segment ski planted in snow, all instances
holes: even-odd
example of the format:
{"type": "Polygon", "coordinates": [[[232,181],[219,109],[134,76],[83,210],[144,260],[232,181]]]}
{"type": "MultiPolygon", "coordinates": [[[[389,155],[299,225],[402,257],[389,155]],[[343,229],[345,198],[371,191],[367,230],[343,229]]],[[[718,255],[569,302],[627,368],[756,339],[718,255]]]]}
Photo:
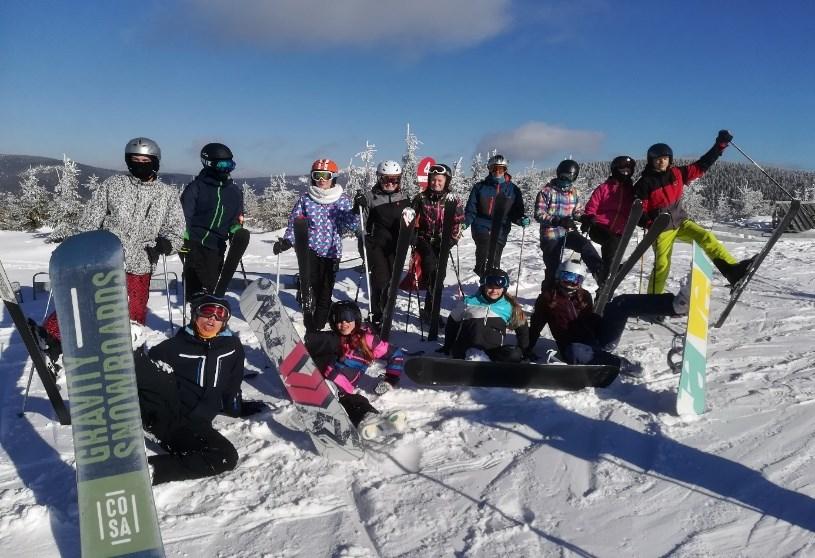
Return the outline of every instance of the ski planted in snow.
{"type": "Polygon", "coordinates": [[[153,498],[145,449],[133,356],[122,246],[117,236],[107,231],[92,231],[69,237],[53,252],[50,263],[53,294],[60,327],[71,407],[77,476],[81,550],[83,556],[123,556],[160,557],[164,554],[153,498]]]}
{"type": "Polygon", "coordinates": [[[214,291],[215,296],[223,297],[233,277],[249,243],[250,237],[250,233],[244,228],[239,228],[232,236],[229,243],[229,247],[223,264],[217,284],[214,291]]]}
{"type": "Polygon", "coordinates": [[[437,261],[435,279],[432,286],[431,308],[428,309],[430,318],[427,341],[433,341],[438,338],[439,320],[443,287],[447,269],[447,264],[453,240],[452,236],[454,227],[457,207],[457,200],[451,196],[446,201],[444,207],[443,222],[441,234],[441,241],[439,253],[437,261]]]}
{"type": "Polygon", "coordinates": [[[693,241],[693,248],[689,312],[683,346],[683,353],[676,407],[678,415],[701,415],[705,411],[706,389],[706,361],[709,324],[710,297],[712,285],[713,264],[700,246],[693,241]]]}
{"type": "Polygon", "coordinates": [[[249,285],[241,295],[240,306],[243,316],[260,343],[261,347],[275,367],[318,453],[330,459],[356,459],[362,457],[364,452],[359,434],[338,399],[335,387],[325,379],[313,361],[275,292],[275,283],[265,278],[260,278],[249,285]]]}
{"type": "Polygon", "coordinates": [[[635,199],[632,206],[618,245],[609,268],[605,284],[598,290],[594,306],[595,313],[602,315],[606,303],[608,302],[611,289],[617,271],[621,263],[629,242],[642,215],[642,200],[635,199]]]}
{"type": "Polygon", "coordinates": [[[739,299],[742,293],[765,258],[787,228],[801,208],[801,200],[792,200],[789,208],[786,214],[778,225],[774,230],[762,249],[753,260],[744,276],[732,289],[730,299],[713,326],[719,329],[724,323],[739,299]]]}
{"type": "Polygon", "coordinates": [[[0,296],[17,330],[23,341],[27,351],[45,389],[50,402],[55,412],[57,418],[62,425],[69,425],[71,421],[70,414],[56,382],[57,376],[57,371],[54,365],[41,349],[29,325],[28,320],[15,296],[12,286],[3,267],[0,262],[0,296]]]}
{"type": "Polygon", "coordinates": [[[294,244],[298,266],[298,286],[297,299],[301,306],[304,323],[307,329],[310,329],[313,321],[313,316],[314,308],[311,285],[311,279],[309,249],[309,240],[308,219],[303,216],[294,220],[293,228],[295,241],[294,244]]]}
{"type": "Polygon", "coordinates": [[[485,263],[484,273],[491,268],[499,267],[500,262],[496,259],[499,238],[503,227],[503,223],[510,208],[509,203],[509,198],[501,192],[494,199],[492,217],[492,221],[488,246],[487,257],[485,263]]]}
{"type": "Polygon", "coordinates": [[[619,374],[619,367],[607,365],[575,365],[493,362],[475,361],[422,356],[405,359],[405,374],[419,385],[493,387],[523,389],[543,389],[575,391],[589,387],[608,387],[619,374]]]}
{"type": "MultiPolygon", "coordinates": [[[[609,286],[606,296],[606,303],[613,298],[614,293],[623,280],[634,267],[637,262],[654,243],[659,235],[665,230],[670,223],[670,215],[667,213],[660,213],[649,228],[646,233],[626,260],[620,267],[617,273],[607,279],[609,286]]],[[[599,313],[595,307],[595,313],[599,313]]]]}
{"type": "Polygon", "coordinates": [[[400,281],[410,245],[415,231],[416,212],[412,207],[407,207],[402,212],[393,267],[391,274],[386,301],[383,309],[381,329],[379,335],[382,340],[387,341],[391,331],[396,300],[398,294],[400,281]]]}

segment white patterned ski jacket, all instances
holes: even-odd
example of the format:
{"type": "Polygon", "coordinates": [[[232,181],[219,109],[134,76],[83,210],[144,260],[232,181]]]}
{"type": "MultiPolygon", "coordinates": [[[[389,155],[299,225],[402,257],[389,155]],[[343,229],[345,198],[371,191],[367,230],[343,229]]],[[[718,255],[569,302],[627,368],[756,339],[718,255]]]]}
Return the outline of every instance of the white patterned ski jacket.
{"type": "Polygon", "coordinates": [[[169,240],[175,252],[182,246],[185,225],[184,216],[177,190],[157,179],[151,182],[143,182],[128,175],[114,175],[105,180],[94,192],[85,210],[80,227],[80,232],[102,229],[112,232],[121,240],[124,250],[125,272],[132,274],[152,274],[152,268],[144,247],[154,247],[159,236],[169,240]]]}

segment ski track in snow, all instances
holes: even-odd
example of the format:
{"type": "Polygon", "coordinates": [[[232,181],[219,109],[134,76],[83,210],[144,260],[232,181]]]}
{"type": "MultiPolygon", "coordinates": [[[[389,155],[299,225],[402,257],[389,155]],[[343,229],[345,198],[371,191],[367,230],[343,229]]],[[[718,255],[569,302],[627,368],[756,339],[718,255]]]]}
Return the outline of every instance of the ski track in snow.
{"type": "MultiPolygon", "coordinates": [[[[247,371],[258,375],[245,380],[245,398],[264,398],[273,410],[250,421],[218,417],[215,424],[238,448],[241,458],[236,470],[218,477],[159,486],[153,491],[168,556],[319,556],[344,558],[452,556],[463,557],[530,556],[815,556],[815,441],[811,426],[815,388],[812,341],[815,324],[815,234],[785,235],[772,251],[722,329],[710,329],[707,414],[692,420],[674,415],[678,379],[664,360],[674,336],[667,328],[631,322],[618,352],[645,364],[643,379],[622,378],[607,389],[565,393],[540,390],[420,389],[405,378],[402,387],[375,400],[377,408],[406,410],[410,429],[386,444],[374,444],[359,462],[329,462],[315,454],[276,375],[246,325],[238,319],[231,324],[247,346],[247,371]]],[[[26,353],[7,315],[0,322],[0,402],[0,553],[4,556],[79,556],[71,430],[54,422],[43,389],[35,376],[25,418],[17,418],[27,378],[26,353]]],[[[31,298],[31,275],[46,270],[51,246],[36,234],[2,232],[2,261],[11,279],[23,284],[24,311],[39,321],[48,297],[31,298]]],[[[534,303],[543,273],[536,230],[527,231],[518,295],[528,309],[534,303]]],[[[255,234],[243,262],[250,273],[276,277],[270,244],[279,233],[255,234]]],[[[409,298],[399,297],[392,340],[408,349],[432,352],[438,345],[421,341],[415,316],[404,330],[409,298]]],[[[716,232],[738,259],[756,253],[766,238],[761,233],[716,225],[716,232]]],[[[349,238],[334,297],[355,299],[358,281],[355,242],[349,238]]],[[[163,292],[151,295],[148,344],[160,342],[169,324],[163,292]]],[[[461,278],[468,293],[476,289],[472,241],[466,236],[459,248],[461,278]]],[[[690,264],[690,245],[676,244],[668,290],[675,290],[690,264]]],[[[514,229],[502,258],[516,286],[521,232],[514,229]]],[[[714,319],[725,303],[728,291],[721,276],[715,275],[711,314],[714,319]]],[[[458,288],[450,265],[442,307],[450,309],[458,288]]],[[[293,251],[282,255],[281,280],[289,283],[296,267],[293,251]]],[[[639,265],[623,283],[617,293],[639,291],[639,265]]],[[[280,292],[295,321],[301,318],[291,290],[280,292]]],[[[669,318],[667,326],[684,331],[684,320],[669,318]]],[[[643,261],[645,284],[653,256],[648,252],[643,261]]],[[[169,271],[181,272],[176,257],[168,259],[169,271]]],[[[365,311],[366,294],[363,280],[358,297],[365,311]]]]}

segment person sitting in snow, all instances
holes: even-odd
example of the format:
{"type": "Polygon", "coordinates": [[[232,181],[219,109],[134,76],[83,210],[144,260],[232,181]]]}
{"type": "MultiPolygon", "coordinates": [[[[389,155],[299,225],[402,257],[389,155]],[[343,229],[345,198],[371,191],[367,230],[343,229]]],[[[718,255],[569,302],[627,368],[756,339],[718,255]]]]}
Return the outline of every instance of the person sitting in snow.
{"type": "Polygon", "coordinates": [[[567,364],[587,364],[612,365],[620,368],[621,373],[635,376],[642,375],[642,366],[610,352],[616,348],[624,331],[628,318],[642,316],[671,316],[686,315],[688,311],[690,284],[685,277],[678,294],[624,294],[616,297],[606,305],[603,316],[594,313],[591,294],[581,287],[586,274],[585,266],[578,260],[567,260],[562,263],[558,270],[555,284],[543,290],[536,300],[530,328],[530,347],[534,347],[544,326],[548,324],[561,356],[567,364]]]}
{"type": "Polygon", "coordinates": [[[153,484],[212,476],[234,469],[238,460],[237,450],[229,440],[211,426],[216,414],[225,413],[235,417],[245,417],[267,409],[262,401],[242,401],[241,385],[244,371],[244,349],[239,339],[226,327],[231,314],[229,301],[212,295],[205,295],[191,300],[191,322],[173,337],[162,342],[149,349],[144,344],[134,352],[134,357],[143,429],[155,437],[165,453],[149,456],[148,461],[153,471],[153,484]]]}
{"type": "Polygon", "coordinates": [[[363,324],[360,310],[357,304],[351,301],[337,301],[332,304],[329,320],[331,331],[307,332],[304,339],[306,348],[323,375],[338,387],[340,401],[355,426],[360,426],[369,414],[379,413],[362,394],[355,393],[358,388],[380,395],[394,388],[399,382],[403,368],[404,355],[402,350],[380,339],[363,324]],[[385,364],[384,372],[377,377],[369,376],[368,372],[373,362],[382,360],[385,364]]]}
{"type": "Polygon", "coordinates": [[[476,294],[464,297],[451,313],[445,327],[445,345],[438,351],[450,354],[453,358],[479,360],[489,360],[501,362],[520,362],[525,358],[529,345],[529,329],[523,310],[508,292],[510,278],[506,272],[498,268],[491,268],[486,271],[481,281],[481,286],[476,294]],[[515,346],[504,344],[507,328],[515,331],[517,342],[515,346]]]}

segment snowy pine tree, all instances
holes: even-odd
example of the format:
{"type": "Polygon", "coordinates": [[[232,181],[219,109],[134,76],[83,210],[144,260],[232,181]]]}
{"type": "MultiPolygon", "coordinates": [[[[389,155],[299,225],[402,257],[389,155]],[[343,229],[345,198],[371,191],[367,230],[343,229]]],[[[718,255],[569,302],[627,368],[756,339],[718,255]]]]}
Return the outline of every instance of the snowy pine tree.
{"type": "Polygon", "coordinates": [[[248,183],[244,181],[241,186],[244,202],[244,218],[247,226],[251,226],[255,224],[256,217],[259,213],[259,198],[252,187],[248,183]]]}
{"type": "Polygon", "coordinates": [[[361,172],[362,180],[359,185],[359,187],[365,190],[369,190],[375,185],[376,179],[376,175],[374,162],[374,158],[377,151],[375,144],[370,144],[366,139],[366,146],[364,150],[354,155],[361,160],[362,164],[361,172]]]}
{"type": "Polygon", "coordinates": [[[83,210],[82,200],[79,194],[79,170],[75,162],[64,155],[62,168],[58,170],[59,180],[55,188],[52,211],[49,224],[54,228],[49,238],[49,242],[59,242],[75,233],[78,229],[83,210]]]}
{"type": "Polygon", "coordinates": [[[51,193],[39,182],[39,175],[44,167],[38,166],[26,170],[20,175],[22,179],[20,183],[21,193],[16,205],[17,227],[22,230],[33,231],[45,225],[49,221],[51,201],[51,193]]]}
{"type": "Polygon", "coordinates": [[[462,164],[463,158],[459,157],[452,170],[453,175],[450,186],[452,192],[465,202],[467,201],[472,184],[465,176],[463,171],[462,164]]]}
{"type": "Polygon", "coordinates": [[[405,194],[412,198],[418,192],[417,171],[418,162],[416,153],[422,143],[410,130],[410,125],[408,124],[405,138],[406,148],[406,152],[402,159],[402,167],[403,171],[401,187],[405,194]]]}
{"type": "Polygon", "coordinates": [[[721,191],[716,201],[716,207],[715,216],[718,221],[731,221],[735,216],[735,212],[729,197],[725,191],[721,191]]]}
{"type": "Polygon", "coordinates": [[[692,220],[699,222],[709,220],[712,214],[705,205],[705,198],[703,194],[703,186],[701,182],[694,182],[692,186],[685,188],[682,195],[681,204],[692,220]]]}
{"type": "Polygon", "coordinates": [[[472,185],[484,178],[488,173],[487,163],[483,159],[481,153],[477,153],[473,158],[470,167],[470,174],[472,185]]]}
{"type": "Polygon", "coordinates": [[[287,225],[289,215],[297,199],[298,195],[288,187],[285,173],[270,177],[270,184],[265,189],[259,201],[259,215],[256,220],[263,230],[274,230],[282,228],[287,225]]]}
{"type": "Polygon", "coordinates": [[[737,196],[733,201],[733,208],[735,217],[740,218],[745,218],[760,215],[764,215],[767,209],[767,205],[764,200],[763,193],[759,190],[750,188],[747,182],[742,186],[737,188],[737,196]]]}

